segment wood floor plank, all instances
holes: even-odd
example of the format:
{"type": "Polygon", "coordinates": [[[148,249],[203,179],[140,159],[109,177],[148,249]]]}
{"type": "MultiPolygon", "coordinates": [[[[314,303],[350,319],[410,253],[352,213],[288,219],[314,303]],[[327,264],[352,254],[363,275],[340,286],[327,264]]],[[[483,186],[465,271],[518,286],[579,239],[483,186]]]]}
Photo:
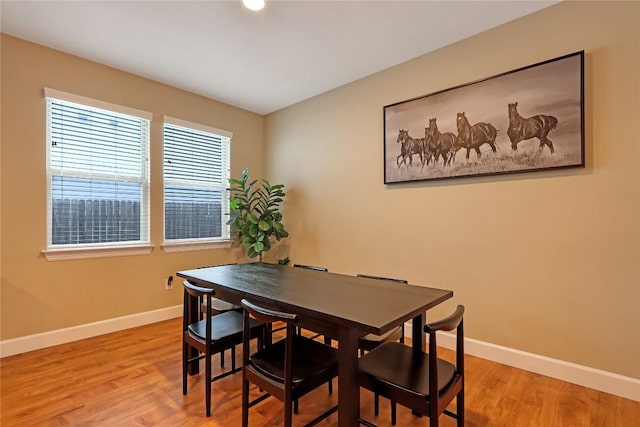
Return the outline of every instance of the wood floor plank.
{"type": "MultiPolygon", "coordinates": [[[[76,342],[0,359],[0,423],[3,427],[26,426],[193,426],[232,427],[240,425],[241,398],[240,391],[241,377],[239,373],[215,382],[212,387],[212,417],[206,418],[204,412],[204,388],[201,376],[189,377],[189,394],[182,396],[181,371],[181,319],[167,321],[76,342]]],[[[466,356],[466,426],[517,427],[588,427],[635,427],[640,425],[640,403],[474,357],[466,356]]],[[[330,396],[325,387],[321,387],[300,400],[300,414],[294,417],[294,425],[302,425],[337,403],[337,392],[330,396]]],[[[282,403],[269,398],[250,410],[250,426],[282,426],[282,403]]],[[[371,392],[361,390],[361,416],[383,427],[391,427],[389,402],[381,398],[381,414],[374,418],[371,392]]],[[[428,426],[428,418],[416,418],[407,409],[398,407],[398,426],[428,426]]],[[[337,414],[320,423],[321,427],[337,427],[337,414]]],[[[443,416],[440,423],[444,427],[455,427],[455,421],[443,416]]],[[[453,351],[443,350],[444,357],[453,360],[453,351]]],[[[213,363],[214,372],[220,371],[217,355],[213,363]]],[[[230,369],[230,352],[226,352],[226,369],[230,369]]],[[[238,346],[237,363],[241,362],[241,350],[238,346]]],[[[260,391],[252,389],[252,396],[258,396],[260,391]]]]}

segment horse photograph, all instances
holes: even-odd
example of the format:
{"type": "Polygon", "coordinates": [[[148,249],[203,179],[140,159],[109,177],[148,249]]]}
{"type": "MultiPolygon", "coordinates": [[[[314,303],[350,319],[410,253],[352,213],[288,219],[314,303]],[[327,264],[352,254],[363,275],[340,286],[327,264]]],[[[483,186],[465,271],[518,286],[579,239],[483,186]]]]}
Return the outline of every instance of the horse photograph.
{"type": "Polygon", "coordinates": [[[469,83],[388,105],[384,107],[384,183],[388,184],[438,179],[492,175],[536,171],[557,168],[584,167],[584,52],[580,51],[469,83]]]}

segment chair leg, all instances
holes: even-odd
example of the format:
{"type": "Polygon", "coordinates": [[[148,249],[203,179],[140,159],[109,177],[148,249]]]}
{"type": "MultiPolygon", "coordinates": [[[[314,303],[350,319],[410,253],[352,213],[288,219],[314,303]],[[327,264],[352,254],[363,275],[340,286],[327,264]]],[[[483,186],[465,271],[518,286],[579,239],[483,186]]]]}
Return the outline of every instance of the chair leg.
{"type": "Polygon", "coordinates": [[[376,392],[374,392],[374,415],[377,416],[379,415],[379,394],[376,392]]]}
{"type": "Polygon", "coordinates": [[[244,377],[244,373],[243,371],[242,390],[242,427],[248,427],[249,402],[249,382],[244,377]]]}
{"type": "MultiPolygon", "coordinates": [[[[291,402],[289,401],[285,401],[284,410],[284,427],[292,427],[292,413],[291,402]]],[[[294,402],[294,411],[297,415],[297,402],[298,404],[297,398],[294,402]]]]}
{"type": "Polygon", "coordinates": [[[298,413],[298,399],[295,399],[293,403],[293,413],[297,415],[298,413]]]}
{"type": "Polygon", "coordinates": [[[182,369],[183,391],[183,395],[187,395],[187,385],[188,387],[187,373],[188,361],[187,363],[188,355],[188,345],[184,342],[183,341],[182,358],[182,369]]]}
{"type": "Polygon", "coordinates": [[[232,367],[232,371],[235,371],[236,369],[236,357],[235,346],[232,346],[231,349],[231,355],[232,361],[231,359],[232,367]]]}
{"type": "Polygon", "coordinates": [[[223,349],[220,353],[220,368],[223,369],[225,364],[224,355],[224,351],[223,349]]]}
{"type": "MultiPolygon", "coordinates": [[[[392,425],[396,425],[396,408],[396,403],[395,401],[391,401],[391,421],[392,425]]],[[[437,418],[436,419],[437,421],[437,418]]]]}
{"type": "Polygon", "coordinates": [[[439,427],[439,417],[435,416],[436,417],[430,417],[429,424],[430,427],[439,427]]]}
{"type": "Polygon", "coordinates": [[[205,388],[205,394],[206,416],[210,418],[211,412],[211,385],[212,371],[211,363],[212,361],[211,354],[208,350],[205,355],[205,388]]]}
{"type": "Polygon", "coordinates": [[[464,427],[464,414],[465,410],[464,405],[464,387],[458,394],[456,398],[456,405],[457,423],[457,427],[464,427]]]}

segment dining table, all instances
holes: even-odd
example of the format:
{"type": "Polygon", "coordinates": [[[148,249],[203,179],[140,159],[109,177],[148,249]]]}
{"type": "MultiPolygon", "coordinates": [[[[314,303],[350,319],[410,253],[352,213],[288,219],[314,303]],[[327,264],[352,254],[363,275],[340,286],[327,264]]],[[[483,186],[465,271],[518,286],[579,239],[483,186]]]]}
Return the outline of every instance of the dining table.
{"type": "Polygon", "coordinates": [[[425,335],[423,331],[427,310],[454,296],[452,291],[424,286],[404,285],[386,281],[343,274],[316,271],[276,264],[258,263],[233,264],[180,271],[175,274],[200,286],[214,289],[216,298],[238,305],[242,299],[282,311],[299,314],[299,327],[319,333],[338,342],[338,426],[343,427],[355,427],[359,425],[360,389],[358,383],[358,344],[361,337],[370,333],[380,335],[412,319],[412,346],[417,352],[425,349],[425,335]]]}

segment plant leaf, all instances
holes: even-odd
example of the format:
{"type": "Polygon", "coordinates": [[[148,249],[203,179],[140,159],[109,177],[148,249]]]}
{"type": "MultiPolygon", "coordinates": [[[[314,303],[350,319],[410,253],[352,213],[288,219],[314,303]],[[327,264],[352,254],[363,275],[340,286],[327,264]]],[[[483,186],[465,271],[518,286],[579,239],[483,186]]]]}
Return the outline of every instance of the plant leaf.
{"type": "Polygon", "coordinates": [[[258,225],[260,230],[265,232],[270,230],[271,228],[271,224],[268,223],[270,222],[264,221],[260,221],[258,225]]]}
{"type": "Polygon", "coordinates": [[[251,247],[247,249],[247,256],[250,258],[254,258],[258,256],[260,254],[256,252],[253,247],[251,247]]]}

